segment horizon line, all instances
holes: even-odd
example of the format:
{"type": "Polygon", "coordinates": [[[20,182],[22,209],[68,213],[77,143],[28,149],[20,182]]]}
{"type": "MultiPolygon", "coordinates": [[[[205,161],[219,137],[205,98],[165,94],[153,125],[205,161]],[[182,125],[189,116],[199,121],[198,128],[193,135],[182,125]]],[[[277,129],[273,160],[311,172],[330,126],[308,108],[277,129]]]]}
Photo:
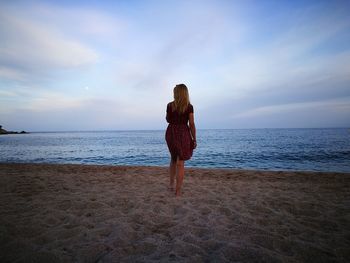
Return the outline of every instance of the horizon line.
{"type": "MultiPolygon", "coordinates": [[[[51,130],[43,131],[25,131],[28,133],[49,133],[80,132],[117,132],[138,131],[164,131],[167,129],[165,128],[163,129],[116,129],[96,130],[55,130],[49,131],[51,130]]],[[[272,129],[350,129],[350,127],[271,127],[261,128],[255,127],[257,128],[198,128],[195,130],[253,130],[272,129]]]]}

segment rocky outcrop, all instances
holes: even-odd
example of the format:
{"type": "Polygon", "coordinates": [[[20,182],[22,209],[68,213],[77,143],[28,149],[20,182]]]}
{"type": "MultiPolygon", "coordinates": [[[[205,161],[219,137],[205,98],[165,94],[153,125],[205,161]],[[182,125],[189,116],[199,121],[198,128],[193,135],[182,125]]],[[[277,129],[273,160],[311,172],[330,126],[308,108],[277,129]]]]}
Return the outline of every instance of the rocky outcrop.
{"type": "Polygon", "coordinates": [[[18,132],[12,131],[8,131],[2,128],[1,124],[0,127],[0,135],[9,134],[26,134],[29,133],[24,131],[18,132]]]}

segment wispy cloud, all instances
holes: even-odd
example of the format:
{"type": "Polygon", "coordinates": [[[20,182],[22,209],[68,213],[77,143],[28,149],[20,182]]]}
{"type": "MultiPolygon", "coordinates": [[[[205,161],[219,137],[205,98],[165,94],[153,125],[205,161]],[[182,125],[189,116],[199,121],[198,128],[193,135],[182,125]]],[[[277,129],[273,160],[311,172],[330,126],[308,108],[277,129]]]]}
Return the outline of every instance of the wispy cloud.
{"type": "MultiPolygon", "coordinates": [[[[234,54],[229,62],[221,66],[222,77],[232,86],[238,89],[249,90],[263,89],[288,83],[299,78],[304,78],[308,75],[313,78],[315,74],[321,75],[325,68],[330,72],[328,64],[332,66],[337,66],[338,61],[342,64],[347,64],[341,57],[350,54],[334,48],[330,53],[321,49],[326,49],[321,45],[326,45],[333,41],[340,34],[347,33],[350,29],[350,19],[346,19],[342,15],[340,20],[336,14],[317,16],[311,13],[305,12],[301,17],[297,17],[291,26],[292,28],[278,35],[267,44],[247,49],[244,47],[239,55],[234,54]]],[[[337,70],[343,70],[336,74],[346,76],[348,72],[348,66],[342,69],[338,66],[337,70]]]]}
{"type": "Polygon", "coordinates": [[[1,79],[12,80],[24,80],[25,78],[25,74],[19,70],[13,69],[15,68],[11,68],[8,66],[0,66],[0,77],[1,79]]]}
{"type": "Polygon", "coordinates": [[[52,70],[67,69],[89,64],[96,63],[98,57],[98,53],[87,45],[76,39],[67,37],[61,32],[54,28],[51,28],[42,22],[38,22],[25,17],[8,13],[6,9],[0,10],[0,18],[2,22],[0,29],[1,41],[0,46],[1,76],[8,79],[21,80],[33,77],[33,75],[38,74],[52,70]]]}
{"type": "Polygon", "coordinates": [[[278,114],[282,114],[285,112],[306,111],[311,109],[332,108],[333,110],[344,111],[350,111],[350,97],[341,99],[334,100],[330,100],[310,102],[290,103],[283,104],[279,105],[273,105],[255,108],[250,110],[239,113],[232,116],[233,119],[240,118],[263,117],[267,118],[269,115],[278,114]]]}

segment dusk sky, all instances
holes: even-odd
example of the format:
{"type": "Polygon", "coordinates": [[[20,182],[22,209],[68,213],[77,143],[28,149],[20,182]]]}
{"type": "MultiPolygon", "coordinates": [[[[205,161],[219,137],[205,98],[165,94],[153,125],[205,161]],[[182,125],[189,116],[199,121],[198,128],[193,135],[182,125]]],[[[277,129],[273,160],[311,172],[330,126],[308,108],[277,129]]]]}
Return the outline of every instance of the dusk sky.
{"type": "Polygon", "coordinates": [[[167,124],[165,120],[166,104],[173,99],[173,86],[183,82],[189,89],[191,102],[194,106],[197,129],[218,128],[253,128],[350,127],[350,1],[144,1],[0,1],[0,123],[6,130],[53,131],[152,129],[165,129],[167,124]]]}

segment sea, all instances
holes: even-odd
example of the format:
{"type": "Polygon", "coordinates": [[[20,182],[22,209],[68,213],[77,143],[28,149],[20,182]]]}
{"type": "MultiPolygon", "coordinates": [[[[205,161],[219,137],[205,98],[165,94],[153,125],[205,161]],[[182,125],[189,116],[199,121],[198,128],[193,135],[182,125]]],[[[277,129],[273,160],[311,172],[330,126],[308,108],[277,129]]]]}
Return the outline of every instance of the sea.
{"type": "MultiPolygon", "coordinates": [[[[197,129],[197,146],[191,159],[185,162],[185,167],[222,168],[257,170],[290,171],[350,172],[350,128],[322,128],[304,129],[300,128],[290,129],[269,129],[197,129]]],[[[165,130],[131,130],[129,131],[49,132],[35,132],[27,134],[12,134],[0,136],[0,163],[41,163],[76,164],[115,165],[150,166],[167,166],[171,158],[165,141],[165,130]]]]}

